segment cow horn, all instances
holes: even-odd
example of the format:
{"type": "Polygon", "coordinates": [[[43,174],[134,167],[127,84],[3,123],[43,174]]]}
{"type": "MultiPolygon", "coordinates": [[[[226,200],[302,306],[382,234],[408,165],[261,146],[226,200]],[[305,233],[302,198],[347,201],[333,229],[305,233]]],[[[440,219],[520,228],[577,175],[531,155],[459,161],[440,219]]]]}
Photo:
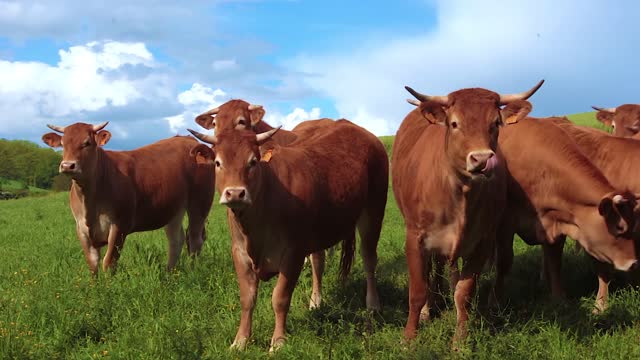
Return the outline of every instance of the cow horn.
{"type": "Polygon", "coordinates": [[[269,130],[269,131],[258,134],[256,134],[256,140],[259,144],[260,143],[272,137],[282,126],[277,126],[279,127],[269,130]]]}
{"type": "Polygon", "coordinates": [[[203,134],[191,129],[186,129],[197,138],[202,141],[210,144],[214,144],[218,141],[217,140],[215,135],[211,135],[203,134]]]}
{"type": "Polygon", "coordinates": [[[254,110],[261,109],[262,107],[262,105],[257,105],[251,104],[248,106],[248,110],[252,111],[254,110]]]}
{"type": "Polygon", "coordinates": [[[431,96],[419,93],[410,87],[405,85],[405,89],[414,96],[414,97],[422,102],[429,101],[433,101],[440,104],[445,106],[448,105],[448,96],[431,96]]]}
{"type": "Polygon", "coordinates": [[[47,124],[47,128],[48,127],[53,130],[60,133],[64,133],[65,127],[53,125],[51,124],[47,124]]]}
{"type": "Polygon", "coordinates": [[[603,108],[595,106],[592,106],[593,109],[597,111],[602,111],[611,113],[615,113],[616,112],[616,108],[615,107],[611,108],[603,108]]]}
{"type": "Polygon", "coordinates": [[[217,107],[198,115],[201,116],[210,115],[214,115],[218,113],[220,109],[221,108],[217,107]]]}
{"type": "Polygon", "coordinates": [[[545,80],[541,80],[541,81],[529,90],[521,93],[515,94],[500,95],[500,105],[506,105],[515,101],[520,100],[526,100],[530,97],[541,87],[545,80]]]}
{"type": "Polygon", "coordinates": [[[93,125],[93,131],[96,132],[100,131],[101,130],[105,127],[106,127],[109,122],[108,121],[97,125],[93,125]]]}
{"type": "Polygon", "coordinates": [[[416,106],[420,106],[421,104],[422,103],[418,100],[412,99],[406,99],[407,102],[412,105],[416,106]]]}

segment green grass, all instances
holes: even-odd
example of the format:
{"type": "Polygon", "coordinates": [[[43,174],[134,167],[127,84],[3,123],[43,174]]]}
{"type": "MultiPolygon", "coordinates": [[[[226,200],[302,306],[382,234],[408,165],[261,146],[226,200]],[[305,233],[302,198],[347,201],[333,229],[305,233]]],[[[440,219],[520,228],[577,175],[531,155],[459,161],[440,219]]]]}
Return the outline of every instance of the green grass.
{"type": "MultiPolygon", "coordinates": [[[[25,187],[23,183],[19,181],[0,178],[0,190],[4,191],[13,192],[19,191],[25,189],[25,187]]],[[[26,190],[28,190],[30,194],[35,194],[40,195],[45,194],[49,192],[49,190],[43,189],[37,187],[31,186],[27,186],[26,190]]]]}
{"type": "MultiPolygon", "coordinates": [[[[74,222],[68,206],[68,193],[58,193],[39,198],[0,201],[0,358],[81,359],[108,357],[118,359],[175,359],[266,358],[274,322],[270,297],[275,281],[262,283],[254,316],[252,341],[245,353],[232,353],[227,350],[237,330],[240,309],[236,279],[230,255],[230,242],[222,206],[214,205],[207,226],[208,237],[200,257],[194,261],[183,254],[177,271],[166,273],[166,239],[162,230],[130,235],[126,242],[118,272],[114,275],[101,273],[97,280],[90,277],[74,229],[74,222]]],[[[294,295],[288,323],[289,342],[273,359],[429,359],[434,358],[527,359],[627,359],[640,357],[640,292],[619,279],[614,280],[610,309],[601,316],[590,315],[597,282],[591,262],[583,253],[576,253],[570,243],[565,251],[564,280],[568,296],[565,302],[550,301],[547,287],[539,278],[541,251],[517,239],[515,265],[507,287],[509,302],[504,308],[491,310],[485,305],[493,275],[491,268],[481,278],[466,347],[460,354],[449,351],[455,324],[455,315],[450,294],[439,316],[421,327],[418,339],[408,348],[400,344],[407,314],[407,273],[404,255],[404,224],[390,191],[390,196],[379,248],[378,282],[383,309],[380,313],[367,313],[364,305],[365,283],[361,259],[357,257],[351,275],[344,285],[337,280],[339,254],[329,257],[324,283],[323,308],[313,311],[307,309],[311,289],[310,268],[304,269],[294,295]]]]}
{"type": "MultiPolygon", "coordinates": [[[[273,326],[270,296],[274,281],[262,283],[255,315],[253,340],[246,352],[239,355],[227,350],[235,334],[239,318],[238,290],[230,255],[229,239],[222,207],[215,205],[206,228],[209,235],[201,255],[195,262],[183,254],[179,268],[170,274],[165,271],[166,241],[162,231],[133,234],[127,239],[117,275],[102,274],[95,280],[90,277],[75,232],[66,192],[39,198],[29,198],[0,202],[0,247],[2,254],[0,265],[0,358],[80,359],[108,356],[115,358],[149,359],[168,358],[265,358],[273,326]]],[[[508,287],[510,303],[499,311],[489,311],[484,304],[492,277],[491,271],[482,277],[477,302],[480,312],[474,312],[466,355],[481,359],[506,358],[631,358],[640,355],[640,294],[633,288],[625,287],[613,293],[610,310],[599,318],[589,314],[597,281],[590,263],[583,255],[575,254],[571,246],[566,253],[565,272],[568,300],[560,303],[549,301],[546,287],[538,278],[540,250],[516,241],[516,263],[508,287]]],[[[384,310],[373,315],[364,310],[365,280],[359,257],[348,281],[342,286],[337,279],[338,255],[329,258],[326,272],[323,307],[315,311],[306,310],[311,289],[310,268],[305,268],[295,292],[288,323],[289,343],[273,358],[300,359],[336,358],[400,359],[409,358],[450,358],[449,342],[454,330],[455,316],[450,297],[441,315],[421,328],[419,337],[409,350],[400,345],[407,312],[407,276],[404,255],[404,223],[391,196],[379,248],[379,288],[384,310]]]]}

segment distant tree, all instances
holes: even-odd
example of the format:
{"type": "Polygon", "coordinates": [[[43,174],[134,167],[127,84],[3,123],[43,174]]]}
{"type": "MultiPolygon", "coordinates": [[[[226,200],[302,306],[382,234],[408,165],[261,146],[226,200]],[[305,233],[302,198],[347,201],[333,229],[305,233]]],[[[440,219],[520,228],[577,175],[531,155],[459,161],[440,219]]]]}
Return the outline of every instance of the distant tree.
{"type": "Polygon", "coordinates": [[[49,148],[41,147],[34,143],[22,140],[11,140],[0,139],[0,178],[4,178],[19,181],[29,185],[47,189],[52,187],[53,182],[53,178],[57,175],[59,163],[61,160],[61,154],[49,148]]]}

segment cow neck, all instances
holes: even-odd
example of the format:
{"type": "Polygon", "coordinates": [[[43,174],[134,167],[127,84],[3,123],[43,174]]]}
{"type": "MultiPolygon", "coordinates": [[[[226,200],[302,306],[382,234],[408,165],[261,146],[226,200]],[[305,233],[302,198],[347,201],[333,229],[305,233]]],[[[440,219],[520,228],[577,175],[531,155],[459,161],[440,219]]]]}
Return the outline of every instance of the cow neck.
{"type": "Polygon", "coordinates": [[[609,181],[616,187],[635,192],[640,192],[640,168],[636,165],[640,163],[640,141],[632,139],[614,137],[607,134],[597,134],[581,129],[575,129],[574,139],[584,153],[594,164],[600,168],[609,181]]]}
{"type": "Polygon", "coordinates": [[[73,190],[77,196],[81,199],[86,209],[93,209],[96,205],[98,193],[98,189],[106,189],[103,185],[107,178],[106,169],[109,164],[109,159],[105,152],[102,148],[98,147],[96,151],[95,168],[89,170],[90,176],[79,180],[72,180],[73,190]]]}

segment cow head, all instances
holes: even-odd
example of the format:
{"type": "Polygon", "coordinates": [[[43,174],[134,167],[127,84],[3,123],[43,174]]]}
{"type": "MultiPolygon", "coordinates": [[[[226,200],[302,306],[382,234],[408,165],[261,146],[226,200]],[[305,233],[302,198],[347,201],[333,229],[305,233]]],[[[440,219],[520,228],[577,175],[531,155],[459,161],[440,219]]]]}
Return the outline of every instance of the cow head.
{"type": "Polygon", "coordinates": [[[640,105],[630,104],[626,104],[615,108],[601,108],[593,106],[591,107],[598,111],[596,115],[597,119],[605,125],[612,127],[614,136],[625,137],[632,137],[640,132],[640,105]]]}
{"type": "Polygon", "coordinates": [[[605,229],[600,234],[597,230],[591,234],[599,234],[595,239],[588,239],[585,248],[587,252],[601,261],[613,264],[616,269],[623,271],[630,271],[638,266],[636,247],[640,234],[639,230],[640,220],[637,197],[629,192],[622,193],[614,192],[603,197],[598,206],[598,215],[602,217],[599,221],[591,222],[595,226],[602,223],[602,218],[604,218],[605,229]]]}
{"type": "Polygon", "coordinates": [[[220,196],[220,203],[225,205],[234,210],[240,210],[250,205],[255,194],[259,192],[261,166],[259,146],[271,138],[280,128],[276,128],[258,135],[252,131],[244,130],[227,129],[213,135],[207,135],[188,129],[194,136],[203,141],[210,144],[215,148],[215,152],[206,152],[201,148],[197,148],[201,156],[212,157],[215,165],[216,186],[220,196]]]}
{"type": "Polygon", "coordinates": [[[208,129],[213,129],[217,132],[227,129],[251,129],[257,125],[263,118],[265,111],[261,105],[254,105],[242,100],[231,100],[222,105],[197,116],[194,120],[202,127],[208,129]]]}
{"type": "Polygon", "coordinates": [[[106,144],[111,137],[111,133],[106,130],[102,130],[108,123],[108,121],[98,125],[94,125],[82,123],[77,123],[64,127],[52,125],[46,125],[56,132],[47,133],[42,136],[43,142],[52,147],[63,147],[63,158],[59,166],[59,172],[70,176],[75,179],[79,179],[92,173],[95,168],[97,152],[97,148],[106,144]]]}
{"type": "MultiPolygon", "coordinates": [[[[520,100],[525,100],[535,93],[545,80],[543,80],[531,89],[520,94],[502,95],[485,89],[475,88],[458,90],[446,96],[432,96],[421,94],[409,87],[404,87],[419,101],[409,100],[411,104],[418,105],[418,110],[426,120],[434,124],[447,126],[445,146],[445,150],[450,161],[458,172],[464,176],[474,178],[491,176],[497,163],[496,153],[499,128],[503,123],[500,106],[515,103],[520,100]]],[[[524,104],[517,110],[521,117],[526,116],[531,109],[530,103],[527,108],[524,104]]]]}

